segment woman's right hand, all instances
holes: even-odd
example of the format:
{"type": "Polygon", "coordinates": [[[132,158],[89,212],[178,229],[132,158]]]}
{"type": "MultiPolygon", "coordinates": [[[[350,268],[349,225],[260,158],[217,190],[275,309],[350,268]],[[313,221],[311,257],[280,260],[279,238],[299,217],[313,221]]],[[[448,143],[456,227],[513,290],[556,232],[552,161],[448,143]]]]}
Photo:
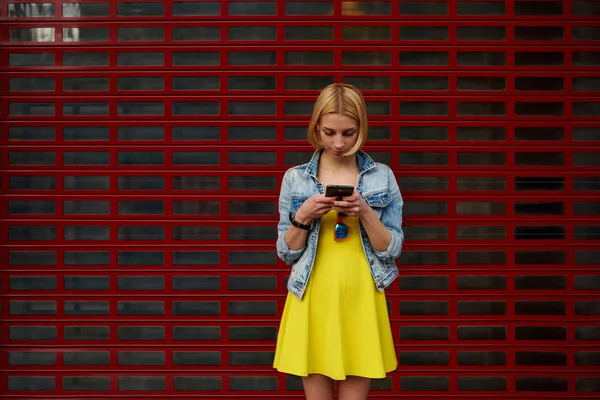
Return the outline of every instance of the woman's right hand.
{"type": "Polygon", "coordinates": [[[312,196],[305,201],[303,203],[296,212],[295,219],[301,223],[309,225],[312,220],[325,214],[330,211],[336,198],[334,197],[327,197],[323,194],[317,194],[312,196]]]}

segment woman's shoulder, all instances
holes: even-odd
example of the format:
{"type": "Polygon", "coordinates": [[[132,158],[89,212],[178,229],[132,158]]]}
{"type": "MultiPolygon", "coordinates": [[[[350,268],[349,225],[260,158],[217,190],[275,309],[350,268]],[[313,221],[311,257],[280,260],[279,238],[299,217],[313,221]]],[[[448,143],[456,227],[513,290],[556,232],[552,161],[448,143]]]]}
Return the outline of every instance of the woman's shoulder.
{"type": "Polygon", "coordinates": [[[375,168],[379,170],[380,171],[384,172],[387,174],[393,174],[393,172],[391,168],[386,164],[378,162],[375,162],[375,168]]]}
{"type": "Polygon", "coordinates": [[[394,172],[388,165],[381,163],[375,162],[373,167],[364,175],[363,184],[363,193],[380,193],[389,191],[398,188],[397,180],[394,172]]]}
{"type": "Polygon", "coordinates": [[[393,174],[393,172],[389,166],[383,163],[375,161],[370,154],[363,150],[359,150],[359,164],[361,164],[361,168],[367,167],[368,172],[383,174],[393,174]]]}
{"type": "Polygon", "coordinates": [[[372,177],[382,178],[386,178],[386,179],[391,177],[394,176],[394,173],[390,167],[386,164],[378,162],[373,162],[374,166],[368,171],[372,177]]]}
{"type": "Polygon", "coordinates": [[[291,179],[299,177],[302,173],[302,172],[306,170],[308,163],[304,163],[306,164],[302,164],[288,168],[285,173],[284,175],[284,179],[291,179]]]}
{"type": "Polygon", "coordinates": [[[305,172],[308,164],[301,164],[287,169],[282,179],[282,185],[290,189],[296,189],[305,187],[308,183],[309,175],[305,172]]]}

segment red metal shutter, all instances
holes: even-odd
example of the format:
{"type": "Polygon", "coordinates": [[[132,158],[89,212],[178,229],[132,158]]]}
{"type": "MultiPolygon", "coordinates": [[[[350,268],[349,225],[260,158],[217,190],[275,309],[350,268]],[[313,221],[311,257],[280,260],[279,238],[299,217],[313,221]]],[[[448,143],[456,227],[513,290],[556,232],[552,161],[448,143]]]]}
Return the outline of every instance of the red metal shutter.
{"type": "Polygon", "coordinates": [[[400,261],[401,277],[386,291],[400,366],[386,379],[374,381],[372,395],[381,398],[465,398],[492,395],[501,398],[584,398],[600,393],[600,274],[600,162],[600,100],[599,1],[245,1],[210,1],[9,0],[1,2],[2,174],[0,205],[6,220],[2,227],[2,376],[0,391],[6,398],[147,398],[204,397],[285,398],[302,395],[300,379],[274,373],[271,363],[289,268],[278,261],[274,250],[278,189],[285,169],[308,160],[312,151],[306,140],[306,128],[317,91],[331,82],[349,82],[365,91],[371,126],[367,152],[396,171],[403,195],[406,242],[400,261]]]}

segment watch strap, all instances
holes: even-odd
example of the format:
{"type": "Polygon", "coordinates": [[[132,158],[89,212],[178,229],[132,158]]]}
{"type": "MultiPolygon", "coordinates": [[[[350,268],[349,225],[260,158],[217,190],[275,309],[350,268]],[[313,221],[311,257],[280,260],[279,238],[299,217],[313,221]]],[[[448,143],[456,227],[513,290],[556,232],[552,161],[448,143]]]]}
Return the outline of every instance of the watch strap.
{"type": "Polygon", "coordinates": [[[310,230],[312,227],[312,223],[309,225],[307,225],[303,224],[295,219],[295,217],[291,212],[289,216],[291,224],[296,227],[305,230],[310,230]]]}

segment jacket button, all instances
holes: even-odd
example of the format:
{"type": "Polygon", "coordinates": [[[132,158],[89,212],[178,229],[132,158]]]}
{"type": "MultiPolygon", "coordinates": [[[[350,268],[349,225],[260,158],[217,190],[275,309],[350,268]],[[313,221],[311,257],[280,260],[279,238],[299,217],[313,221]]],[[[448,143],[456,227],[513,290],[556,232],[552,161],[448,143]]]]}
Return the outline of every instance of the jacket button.
{"type": "Polygon", "coordinates": [[[373,265],[374,264],[374,260],[372,259],[370,259],[370,264],[373,265]]]}

